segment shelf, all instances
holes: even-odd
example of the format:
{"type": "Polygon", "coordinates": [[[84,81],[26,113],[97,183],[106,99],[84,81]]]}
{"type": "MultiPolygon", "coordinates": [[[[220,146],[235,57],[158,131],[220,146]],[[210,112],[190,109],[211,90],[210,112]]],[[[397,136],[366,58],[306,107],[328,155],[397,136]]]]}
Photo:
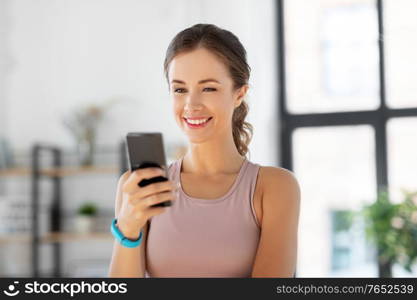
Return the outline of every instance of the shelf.
{"type": "MultiPolygon", "coordinates": [[[[87,233],[65,232],[50,232],[40,237],[40,242],[44,243],[65,242],[78,241],[82,240],[101,239],[106,239],[110,240],[114,238],[110,232],[97,232],[87,233]]],[[[4,235],[0,235],[0,244],[3,244],[19,242],[31,242],[31,235],[28,233],[15,233],[17,234],[4,235]]]]}
{"type": "Polygon", "coordinates": [[[70,241],[88,240],[93,239],[113,239],[113,235],[109,232],[98,232],[86,233],[64,232],[52,232],[48,234],[47,234],[41,238],[41,241],[45,243],[59,242],[70,241]]]}
{"type": "Polygon", "coordinates": [[[11,233],[8,235],[3,235],[5,234],[0,235],[0,245],[9,243],[22,242],[30,242],[30,234],[20,233],[11,233]]]}
{"type": "Polygon", "coordinates": [[[15,176],[27,176],[31,174],[31,172],[29,168],[21,167],[18,167],[14,168],[0,169],[0,177],[15,176]]]}
{"type": "MultiPolygon", "coordinates": [[[[53,177],[60,177],[93,173],[108,174],[117,173],[121,170],[117,167],[113,166],[89,166],[85,167],[77,166],[66,166],[68,167],[56,168],[46,168],[40,171],[40,174],[43,175],[53,177]]],[[[23,167],[16,167],[18,168],[0,169],[0,177],[17,176],[27,176],[31,175],[31,169],[23,167]]]]}
{"type": "Polygon", "coordinates": [[[74,167],[52,168],[46,168],[41,171],[41,174],[44,175],[54,177],[62,177],[66,176],[79,175],[91,173],[116,173],[120,171],[118,167],[112,166],[94,166],[84,167],[74,166],[74,167]]]}

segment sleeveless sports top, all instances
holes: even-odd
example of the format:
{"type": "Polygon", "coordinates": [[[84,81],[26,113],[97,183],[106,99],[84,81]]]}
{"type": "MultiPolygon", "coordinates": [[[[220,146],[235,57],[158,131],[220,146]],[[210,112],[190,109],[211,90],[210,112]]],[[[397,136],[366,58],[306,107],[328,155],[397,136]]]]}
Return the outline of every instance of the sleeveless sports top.
{"type": "MultiPolygon", "coordinates": [[[[251,277],[251,274],[260,236],[260,226],[254,211],[253,200],[257,177],[260,166],[245,159],[234,182],[228,192],[221,197],[214,199],[206,199],[191,197],[184,192],[181,185],[177,192],[177,197],[172,206],[167,208],[165,212],[150,218],[150,224],[146,246],[146,266],[145,277],[251,277]]],[[[180,175],[183,157],[169,164],[168,171],[169,180],[180,183],[180,175]]]]}

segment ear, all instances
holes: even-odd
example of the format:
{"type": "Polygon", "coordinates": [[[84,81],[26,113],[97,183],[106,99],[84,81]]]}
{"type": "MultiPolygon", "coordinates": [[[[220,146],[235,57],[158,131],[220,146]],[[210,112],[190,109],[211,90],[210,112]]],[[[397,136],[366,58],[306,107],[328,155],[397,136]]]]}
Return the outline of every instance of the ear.
{"type": "Polygon", "coordinates": [[[235,108],[239,107],[242,102],[244,99],[246,95],[249,88],[248,84],[244,85],[236,91],[235,106],[235,108]]]}

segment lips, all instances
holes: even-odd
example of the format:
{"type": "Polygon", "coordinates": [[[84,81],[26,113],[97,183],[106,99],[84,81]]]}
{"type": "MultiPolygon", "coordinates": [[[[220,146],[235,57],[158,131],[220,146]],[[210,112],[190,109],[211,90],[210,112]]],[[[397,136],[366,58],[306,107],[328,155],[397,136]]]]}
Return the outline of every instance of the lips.
{"type": "MultiPolygon", "coordinates": [[[[207,121],[203,123],[199,124],[192,124],[188,122],[187,123],[187,118],[183,118],[184,122],[186,123],[189,128],[202,128],[206,126],[210,122],[213,117],[209,117],[207,121]]],[[[190,118],[191,120],[200,119],[204,119],[206,118],[201,118],[200,116],[199,118],[193,117],[195,118],[190,118]]]]}

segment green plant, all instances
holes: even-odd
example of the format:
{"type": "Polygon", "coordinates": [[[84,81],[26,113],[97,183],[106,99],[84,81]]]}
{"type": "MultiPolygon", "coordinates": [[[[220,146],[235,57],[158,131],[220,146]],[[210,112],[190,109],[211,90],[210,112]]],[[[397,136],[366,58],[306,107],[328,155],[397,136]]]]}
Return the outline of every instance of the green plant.
{"type": "Polygon", "coordinates": [[[95,204],[91,202],[89,202],[82,204],[78,209],[78,214],[80,215],[87,216],[91,216],[96,215],[98,209],[97,208],[96,204],[95,204]]]}
{"type": "Polygon", "coordinates": [[[377,199],[374,203],[364,206],[361,212],[365,219],[365,228],[367,238],[378,248],[378,259],[380,263],[385,264],[397,263],[411,273],[411,266],[416,262],[417,254],[417,192],[410,192],[404,191],[404,200],[399,203],[392,203],[389,199],[388,192],[385,190],[380,192],[377,199]]]}
{"type": "Polygon", "coordinates": [[[417,192],[405,192],[405,198],[403,202],[399,205],[398,210],[398,219],[395,228],[397,232],[397,243],[396,247],[398,256],[398,261],[408,272],[412,272],[411,268],[414,263],[417,262],[417,198],[417,192]]]}

